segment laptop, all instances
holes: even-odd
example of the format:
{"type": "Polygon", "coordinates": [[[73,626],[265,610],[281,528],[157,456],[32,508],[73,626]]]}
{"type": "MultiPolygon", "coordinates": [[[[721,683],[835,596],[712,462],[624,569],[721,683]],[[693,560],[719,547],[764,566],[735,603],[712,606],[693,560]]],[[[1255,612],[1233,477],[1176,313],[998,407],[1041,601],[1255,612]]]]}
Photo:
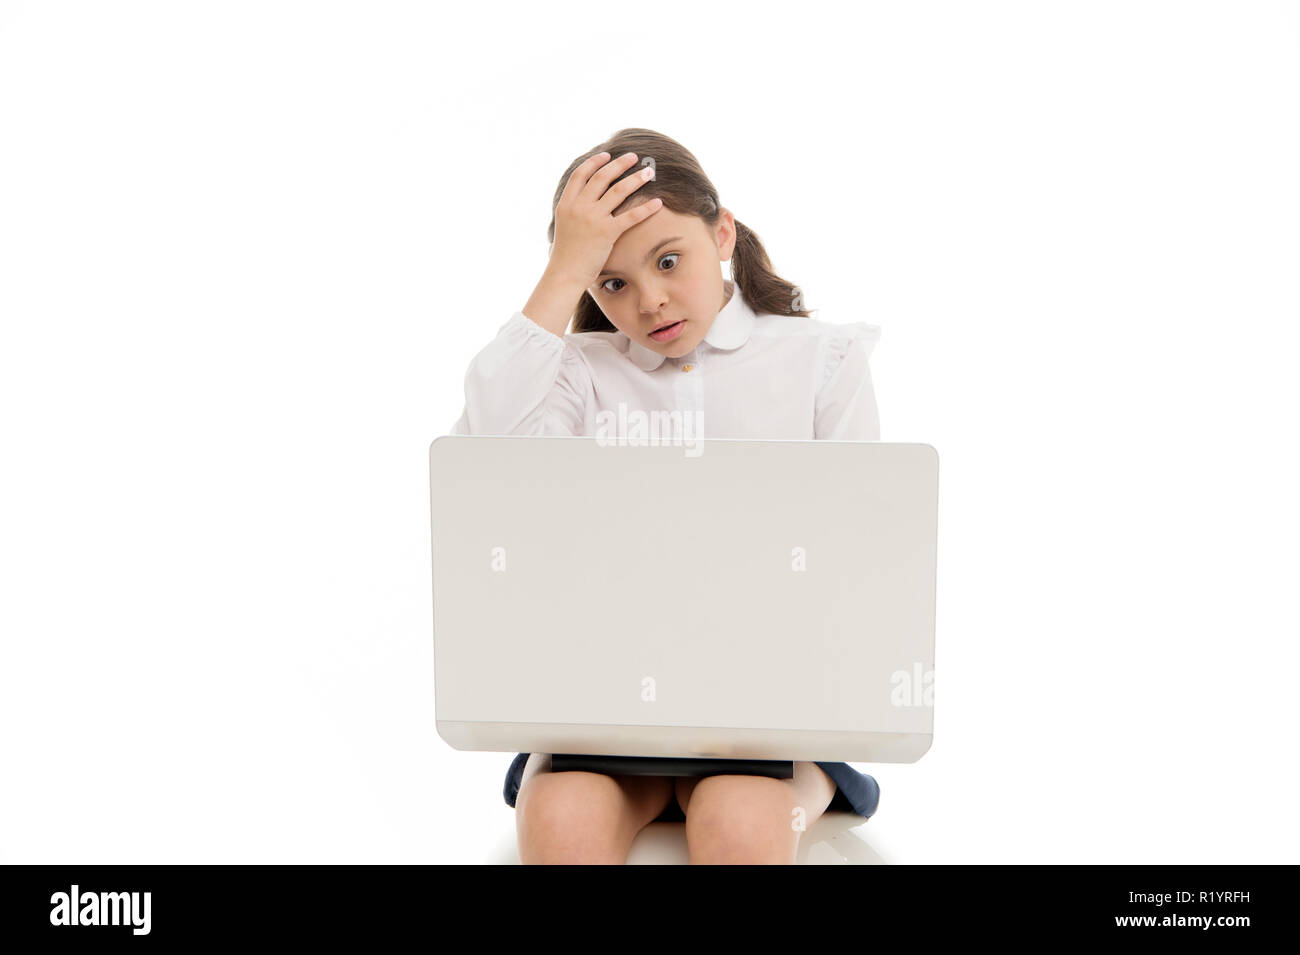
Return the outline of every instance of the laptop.
{"type": "Polygon", "coordinates": [[[914,762],[932,741],[937,538],[938,453],[928,444],[811,440],[700,439],[691,454],[672,444],[619,444],[598,437],[443,435],[430,445],[435,715],[438,734],[456,750],[601,755],[654,765],[700,759],[745,760],[752,766],[785,761],[914,762]]]}

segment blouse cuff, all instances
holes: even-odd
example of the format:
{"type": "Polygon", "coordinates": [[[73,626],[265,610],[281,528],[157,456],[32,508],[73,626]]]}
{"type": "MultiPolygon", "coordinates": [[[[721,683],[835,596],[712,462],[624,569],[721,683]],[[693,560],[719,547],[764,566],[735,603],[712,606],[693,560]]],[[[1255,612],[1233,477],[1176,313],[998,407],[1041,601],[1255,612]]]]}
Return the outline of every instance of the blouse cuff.
{"type": "Polygon", "coordinates": [[[539,343],[545,347],[557,350],[563,349],[565,344],[564,339],[544,328],[529,318],[521,310],[514,313],[501,330],[520,337],[539,343]]]}

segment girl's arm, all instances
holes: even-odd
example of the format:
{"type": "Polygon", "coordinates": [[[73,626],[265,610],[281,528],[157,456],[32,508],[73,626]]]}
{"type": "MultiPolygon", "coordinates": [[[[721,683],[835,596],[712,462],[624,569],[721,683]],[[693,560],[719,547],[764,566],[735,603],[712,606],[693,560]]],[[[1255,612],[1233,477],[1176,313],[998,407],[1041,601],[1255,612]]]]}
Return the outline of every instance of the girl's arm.
{"type": "Polygon", "coordinates": [[[583,435],[586,415],[594,394],[588,368],[577,347],[542,327],[519,310],[500,328],[496,337],[472,359],[465,378],[465,408],[450,433],[465,435],[583,435]]]}
{"type": "Polygon", "coordinates": [[[869,364],[869,358],[880,335],[880,327],[861,323],[839,326],[836,335],[827,342],[823,381],[816,398],[814,438],[818,439],[880,441],[879,416],[869,364]]]}
{"type": "Polygon", "coordinates": [[[465,381],[466,409],[453,427],[452,434],[537,435],[583,435],[587,411],[595,401],[589,369],[578,348],[561,337],[585,289],[594,284],[616,241],[625,231],[653,215],[663,203],[656,197],[615,216],[611,213],[654,173],[648,167],[643,174],[628,175],[637,157],[631,152],[613,161],[608,153],[599,153],[575,167],[554,210],[554,240],[546,269],[523,311],[516,312],[495,337],[472,361],[465,381]]]}

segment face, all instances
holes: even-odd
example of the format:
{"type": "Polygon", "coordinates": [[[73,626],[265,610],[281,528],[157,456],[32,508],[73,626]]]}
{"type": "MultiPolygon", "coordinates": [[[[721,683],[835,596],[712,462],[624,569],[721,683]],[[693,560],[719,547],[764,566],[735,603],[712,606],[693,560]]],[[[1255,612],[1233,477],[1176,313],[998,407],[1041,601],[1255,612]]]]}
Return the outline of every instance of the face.
{"type": "Polygon", "coordinates": [[[663,206],[650,217],[624,232],[615,243],[602,273],[588,291],[610,322],[631,339],[668,358],[688,354],[705,336],[724,303],[726,292],[719,264],[730,259],[735,243],[734,219],[729,210],[721,209],[716,226],[711,228],[699,217],[677,214],[663,206]],[[650,336],[656,329],[673,322],[680,324],[661,337],[650,336]]]}

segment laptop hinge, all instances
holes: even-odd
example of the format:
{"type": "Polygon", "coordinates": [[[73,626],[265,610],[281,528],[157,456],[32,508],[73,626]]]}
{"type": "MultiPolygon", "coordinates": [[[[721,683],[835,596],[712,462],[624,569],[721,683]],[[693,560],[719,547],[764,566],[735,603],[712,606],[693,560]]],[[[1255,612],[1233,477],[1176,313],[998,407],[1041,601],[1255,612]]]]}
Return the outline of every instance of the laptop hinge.
{"type": "Polygon", "coordinates": [[[552,754],[551,767],[552,772],[573,771],[599,772],[608,775],[652,775],[698,777],[728,774],[763,776],[779,779],[793,779],[793,760],[732,759],[676,757],[637,757],[573,754],[552,754]]]}

